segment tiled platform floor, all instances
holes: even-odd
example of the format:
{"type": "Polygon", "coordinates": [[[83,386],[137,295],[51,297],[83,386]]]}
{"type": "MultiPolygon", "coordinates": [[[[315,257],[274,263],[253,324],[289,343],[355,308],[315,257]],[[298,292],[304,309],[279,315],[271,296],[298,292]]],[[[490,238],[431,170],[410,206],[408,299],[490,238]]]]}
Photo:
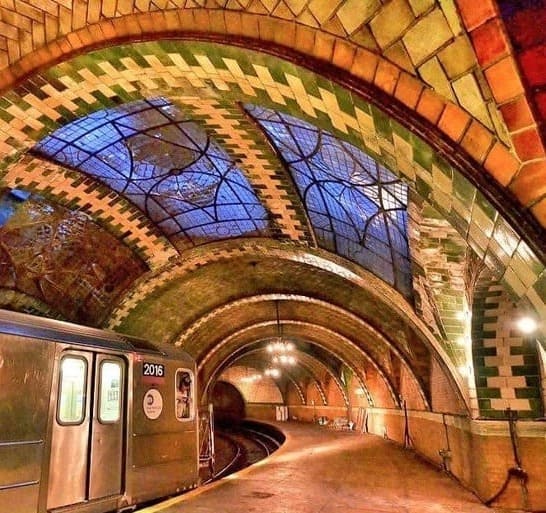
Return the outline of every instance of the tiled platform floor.
{"type": "Polygon", "coordinates": [[[488,508],[480,503],[476,497],[442,472],[429,465],[394,443],[375,436],[328,430],[310,424],[284,423],[278,425],[287,436],[286,442],[276,453],[259,463],[227,478],[184,495],[145,509],[141,513],[325,513],[498,513],[502,510],[488,508]]]}

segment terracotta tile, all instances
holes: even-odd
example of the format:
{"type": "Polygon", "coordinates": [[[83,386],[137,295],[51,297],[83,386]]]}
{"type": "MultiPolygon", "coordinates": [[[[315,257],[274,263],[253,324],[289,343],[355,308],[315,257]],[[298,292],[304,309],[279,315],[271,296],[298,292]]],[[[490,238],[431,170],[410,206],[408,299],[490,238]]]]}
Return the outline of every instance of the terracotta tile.
{"type": "Polygon", "coordinates": [[[174,32],[180,29],[180,19],[177,12],[173,9],[174,10],[163,11],[163,16],[165,19],[165,29],[170,32],[174,32]]]}
{"type": "Polygon", "coordinates": [[[456,2],[459,8],[465,27],[470,31],[484,23],[496,15],[495,3],[491,0],[457,0],[456,2]]]}
{"type": "Polygon", "coordinates": [[[523,87],[516,64],[509,55],[489,68],[485,70],[485,74],[494,96],[498,103],[503,103],[516,97],[524,92],[523,87]]]}
{"type": "Polygon", "coordinates": [[[395,92],[395,97],[413,110],[414,110],[419,100],[424,87],[423,83],[407,73],[402,72],[398,81],[395,92]]]}
{"type": "Polygon", "coordinates": [[[209,10],[199,9],[197,10],[192,10],[193,12],[194,26],[192,30],[195,30],[199,32],[203,32],[210,31],[210,14],[209,10]]]}
{"type": "Polygon", "coordinates": [[[373,83],[378,65],[379,59],[374,53],[364,49],[357,49],[351,69],[351,73],[369,83],[373,83]]]}
{"type": "Polygon", "coordinates": [[[392,95],[395,89],[401,72],[399,68],[388,62],[384,60],[380,60],[375,77],[374,82],[379,88],[392,95]]]}
{"type": "Polygon", "coordinates": [[[501,185],[506,186],[510,183],[520,167],[520,163],[517,158],[513,156],[507,148],[502,143],[496,142],[485,159],[484,167],[501,185]]]}
{"type": "Polygon", "coordinates": [[[352,67],[356,52],[356,46],[348,42],[342,40],[338,38],[335,42],[332,63],[337,66],[345,70],[350,70],[352,67]]]}
{"type": "Polygon", "coordinates": [[[509,131],[513,131],[522,129],[531,125],[535,122],[526,97],[523,95],[501,106],[500,111],[509,131]]]}
{"type": "Polygon", "coordinates": [[[470,33],[478,61],[482,67],[486,67],[509,53],[509,42],[502,25],[500,19],[492,19],[470,33]]]}
{"type": "Polygon", "coordinates": [[[445,108],[439,121],[438,126],[448,137],[457,142],[461,139],[471,119],[469,114],[459,107],[453,104],[448,103],[445,108]]]}
{"type": "Polygon", "coordinates": [[[538,158],[545,158],[544,147],[536,126],[530,128],[512,135],[512,139],[517,155],[522,161],[526,161],[538,158]]]}
{"type": "Polygon", "coordinates": [[[493,142],[493,137],[490,131],[486,129],[483,125],[473,120],[471,124],[465,133],[462,140],[461,145],[477,162],[483,162],[493,142]]]}
{"type": "MultiPolygon", "coordinates": [[[[237,11],[224,10],[224,15],[226,27],[230,35],[242,35],[243,32],[242,25],[241,13],[237,11]]],[[[207,15],[207,24],[206,26],[210,27],[210,21],[207,15]]]]}
{"type": "Polygon", "coordinates": [[[531,211],[535,217],[542,226],[546,228],[546,197],[535,204],[531,209],[531,211]]]}
{"type": "MultiPolygon", "coordinates": [[[[225,23],[225,19],[222,11],[218,10],[211,10],[209,13],[209,18],[210,28],[213,33],[221,34],[225,34],[227,32],[225,23]]],[[[259,34],[258,28],[256,28],[256,38],[259,34]]],[[[186,12],[180,10],[179,15],[180,18],[180,12],[186,12]]],[[[184,24],[184,28],[188,26],[184,24]]]]}
{"type": "MultiPolygon", "coordinates": [[[[296,22],[282,21],[278,21],[278,26],[275,32],[275,36],[274,41],[279,44],[283,45],[289,48],[295,48],[296,32],[296,22]]],[[[244,27],[243,30],[244,33],[244,27]]]]}
{"type": "Polygon", "coordinates": [[[274,34],[276,26],[275,21],[271,18],[260,16],[259,19],[259,27],[260,39],[264,41],[272,41],[274,38],[274,34]]]}
{"type": "Polygon", "coordinates": [[[111,20],[103,20],[99,23],[98,27],[99,26],[103,34],[105,40],[113,39],[116,37],[117,33],[116,28],[113,21],[111,20]]]}
{"type": "Polygon", "coordinates": [[[514,193],[521,203],[525,206],[529,205],[546,194],[546,160],[542,160],[537,162],[531,162],[524,165],[522,167],[512,182],[509,188],[514,193]]]}
{"type": "Polygon", "coordinates": [[[13,86],[16,80],[16,77],[11,69],[4,69],[0,75],[0,92],[6,91],[13,86]]]}
{"type": "Polygon", "coordinates": [[[88,27],[85,27],[80,29],[75,32],[76,36],[78,37],[80,41],[82,46],[80,47],[84,47],[89,46],[95,43],[98,43],[103,42],[94,38],[88,27]]]}
{"type": "Polygon", "coordinates": [[[529,48],[544,41],[544,28],[546,25],[546,7],[540,7],[537,1],[533,7],[524,8],[520,7],[510,18],[505,17],[504,21],[515,47],[525,48],[529,48]]]}
{"type": "Polygon", "coordinates": [[[417,105],[417,112],[432,123],[436,125],[444,109],[446,104],[445,100],[432,90],[428,89],[424,89],[417,105]]]}
{"type": "Polygon", "coordinates": [[[296,24],[296,48],[300,50],[303,53],[307,54],[311,53],[314,47],[316,30],[312,29],[301,24],[296,24]]]}
{"type": "Polygon", "coordinates": [[[534,86],[540,86],[546,84],[546,43],[539,46],[523,52],[519,57],[521,67],[523,71],[523,75],[527,78],[529,85],[534,86]]]}
{"type": "Polygon", "coordinates": [[[333,51],[335,40],[334,36],[327,35],[320,32],[316,34],[315,40],[315,44],[313,50],[313,54],[318,58],[326,61],[331,62],[333,55],[333,51]]]}

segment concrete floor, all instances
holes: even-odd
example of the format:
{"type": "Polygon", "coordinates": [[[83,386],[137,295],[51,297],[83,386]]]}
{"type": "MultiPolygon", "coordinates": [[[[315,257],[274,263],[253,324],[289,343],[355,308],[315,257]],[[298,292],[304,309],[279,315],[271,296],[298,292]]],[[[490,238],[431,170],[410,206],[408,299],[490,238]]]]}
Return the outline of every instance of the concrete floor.
{"type": "Polygon", "coordinates": [[[276,453],[259,463],[227,478],[184,495],[144,509],[141,513],[329,513],[498,513],[504,510],[486,507],[471,493],[445,474],[394,443],[375,436],[329,430],[308,424],[286,423],[278,425],[287,436],[286,442],[276,453]]]}

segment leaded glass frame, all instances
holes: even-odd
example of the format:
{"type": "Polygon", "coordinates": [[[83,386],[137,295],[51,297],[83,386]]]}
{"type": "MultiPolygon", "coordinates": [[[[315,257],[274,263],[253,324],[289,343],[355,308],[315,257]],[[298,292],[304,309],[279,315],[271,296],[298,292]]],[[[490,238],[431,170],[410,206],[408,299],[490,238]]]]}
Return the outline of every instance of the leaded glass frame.
{"type": "Polygon", "coordinates": [[[403,181],[356,147],[305,121],[280,112],[249,104],[244,106],[245,110],[263,130],[286,165],[290,173],[306,209],[320,247],[333,251],[358,263],[392,285],[409,298],[412,294],[407,224],[408,187],[403,181]]]}
{"type": "Polygon", "coordinates": [[[199,245],[211,241],[242,236],[271,236],[269,216],[246,177],[227,153],[199,126],[188,118],[171,102],[163,97],[132,102],[118,107],[98,111],[65,125],[35,145],[33,152],[58,164],[73,168],[92,176],[128,199],[147,215],[173,242],[182,247],[199,245]]]}

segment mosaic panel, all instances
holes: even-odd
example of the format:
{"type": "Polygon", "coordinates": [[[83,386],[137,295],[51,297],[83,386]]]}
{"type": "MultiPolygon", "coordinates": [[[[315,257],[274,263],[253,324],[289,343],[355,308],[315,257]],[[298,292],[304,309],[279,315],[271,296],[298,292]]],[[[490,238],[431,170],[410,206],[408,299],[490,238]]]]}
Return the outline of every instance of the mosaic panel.
{"type": "Polygon", "coordinates": [[[66,319],[88,325],[100,326],[120,296],[146,269],[119,241],[97,226],[85,214],[71,211],[47,202],[25,191],[15,190],[3,190],[0,199],[0,286],[27,294],[52,307],[66,319]]]}

